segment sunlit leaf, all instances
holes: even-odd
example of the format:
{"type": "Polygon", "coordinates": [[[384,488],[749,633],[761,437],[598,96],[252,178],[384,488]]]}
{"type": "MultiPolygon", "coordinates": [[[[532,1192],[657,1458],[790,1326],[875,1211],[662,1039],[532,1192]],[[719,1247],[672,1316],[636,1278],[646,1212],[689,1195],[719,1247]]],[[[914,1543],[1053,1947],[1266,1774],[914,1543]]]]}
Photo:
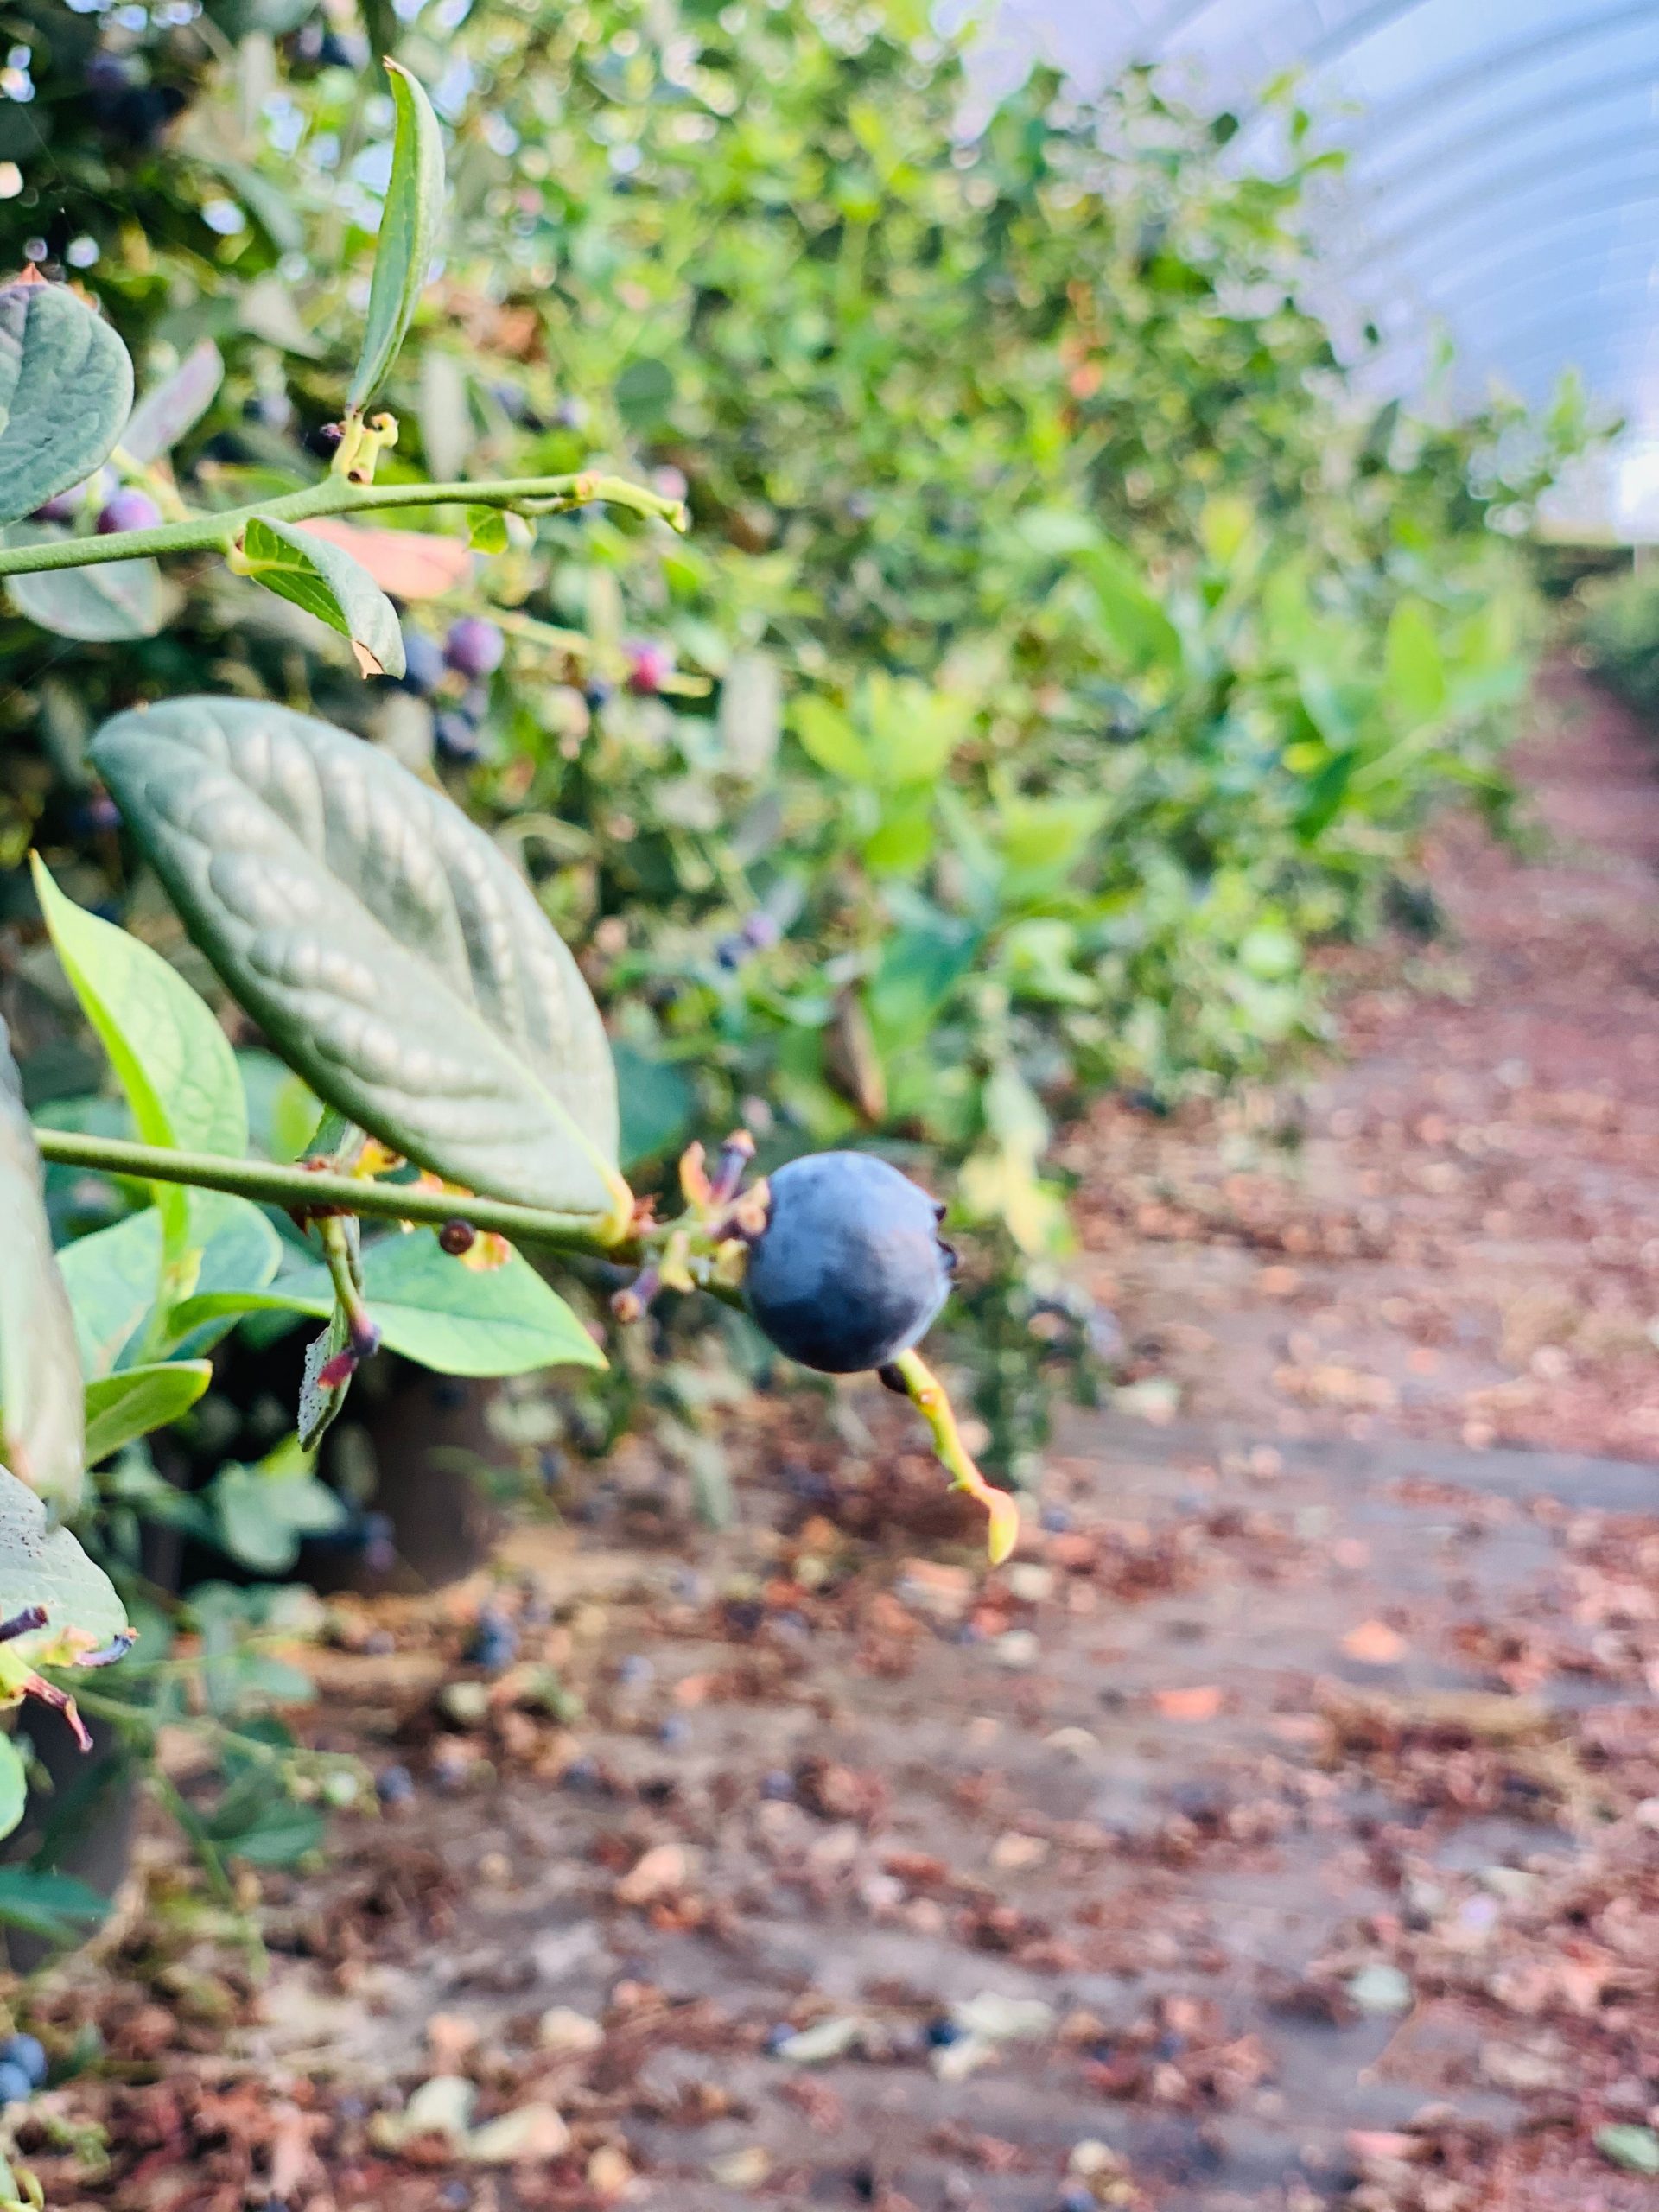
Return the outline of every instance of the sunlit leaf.
{"type": "MultiPolygon", "coordinates": [[[[142,1141],[160,1147],[243,1157],[247,1145],[246,1100],[230,1043],[207,1006],[162,957],[130,933],[81,909],[60,892],[37,855],[33,862],[35,889],[59,957],[84,1011],[103,1043],[126,1096],[142,1141]]],[[[176,1257],[189,1243],[189,1197],[181,1185],[159,1183],[155,1188],[169,1256],[176,1257]]]]}
{"type": "Polygon", "coordinates": [[[86,1463],[95,1466],[137,1439],[177,1421],[204,1393],[212,1379],[212,1367],[207,1361],[183,1361],[136,1367],[91,1381],[86,1385],[86,1463]]]}
{"type": "Polygon", "coordinates": [[[43,1195],[43,1173],[3,1024],[0,1022],[0,1461],[62,1512],[73,1512],[81,1497],[84,1471],[82,1405],[74,1325],[65,1284],[54,1259],[43,1195]]]}
{"type": "MultiPolygon", "coordinates": [[[[555,1364],[603,1368],[604,1357],[575,1313],[516,1252],[499,1268],[475,1271],[442,1251],[433,1234],[423,1231],[379,1239],[364,1252],[364,1292],[387,1347],[440,1372],[478,1376],[512,1375],[555,1364]]],[[[263,1294],[232,1292],[191,1300],[175,1317],[181,1328],[207,1319],[251,1311],[287,1311],[325,1319],[334,1313],[334,1287],[325,1267],[279,1280],[263,1294]]]]}
{"type": "Polygon", "coordinates": [[[411,321],[434,255],[444,200],[444,165],[441,129],[423,88],[404,66],[388,59],[386,65],[396,115],[391,175],[382,215],[362,350],[348,394],[349,409],[359,413],[374,396],[392,365],[411,321]]]}

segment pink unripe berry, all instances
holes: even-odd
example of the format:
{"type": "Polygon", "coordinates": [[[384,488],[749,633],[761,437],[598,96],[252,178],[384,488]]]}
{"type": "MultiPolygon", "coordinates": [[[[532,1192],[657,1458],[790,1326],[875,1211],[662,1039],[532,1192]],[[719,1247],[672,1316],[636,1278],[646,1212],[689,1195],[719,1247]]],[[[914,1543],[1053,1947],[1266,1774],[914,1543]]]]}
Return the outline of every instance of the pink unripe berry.
{"type": "Polygon", "coordinates": [[[638,696],[652,696],[659,692],[673,670],[673,658],[666,645],[653,640],[637,643],[631,650],[628,689],[638,696]]]}

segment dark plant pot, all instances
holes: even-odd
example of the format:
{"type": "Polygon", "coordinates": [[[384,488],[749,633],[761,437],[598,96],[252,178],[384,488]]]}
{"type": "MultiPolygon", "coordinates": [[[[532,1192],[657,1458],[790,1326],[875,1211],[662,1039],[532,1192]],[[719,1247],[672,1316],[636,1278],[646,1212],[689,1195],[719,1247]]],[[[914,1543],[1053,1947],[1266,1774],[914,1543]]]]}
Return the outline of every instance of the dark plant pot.
{"type": "Polygon", "coordinates": [[[372,1473],[373,1488],[365,1505],[388,1522],[392,1559],[380,1559],[360,1545],[307,1545],[299,1572],[321,1592],[410,1592],[436,1588],[463,1578],[486,1560],[499,1533],[503,1518],[480,1478],[503,1463],[502,1448],[487,1420],[495,1382],[437,1376],[407,1361],[383,1354],[359,1376],[344,1417],[330,1434],[322,1471],[348,1494],[360,1495],[362,1478],[372,1473]]]}
{"type": "MultiPolygon", "coordinates": [[[[31,1792],[23,1821],[0,1847],[4,1862],[13,1866],[29,1861],[84,1883],[106,1898],[112,1898],[129,1872],[138,1815],[139,1777],[137,1764],[110,1723],[91,1720],[92,1750],[83,1752],[60,1713],[32,1700],[22,1710],[21,1725],[53,1787],[31,1792]]],[[[13,1927],[0,1930],[8,1962],[16,1973],[32,1973],[58,1948],[37,1935],[13,1927]]]]}

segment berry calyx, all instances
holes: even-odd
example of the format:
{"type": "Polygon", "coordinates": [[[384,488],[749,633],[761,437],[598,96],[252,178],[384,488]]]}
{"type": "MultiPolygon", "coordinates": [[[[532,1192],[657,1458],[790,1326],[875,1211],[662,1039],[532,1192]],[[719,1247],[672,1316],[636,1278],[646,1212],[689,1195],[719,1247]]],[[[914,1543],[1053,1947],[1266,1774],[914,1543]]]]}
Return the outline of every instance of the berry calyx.
{"type": "Polygon", "coordinates": [[[882,1368],[918,1342],[949,1296],[956,1255],[938,1238],[937,1205],[929,1194],[889,1164],[871,1154],[841,1151],[804,1156],[772,1173],[766,1225],[749,1253],[743,1286],[751,1314],[768,1339],[790,1357],[822,1372],[842,1374],[882,1368]]]}

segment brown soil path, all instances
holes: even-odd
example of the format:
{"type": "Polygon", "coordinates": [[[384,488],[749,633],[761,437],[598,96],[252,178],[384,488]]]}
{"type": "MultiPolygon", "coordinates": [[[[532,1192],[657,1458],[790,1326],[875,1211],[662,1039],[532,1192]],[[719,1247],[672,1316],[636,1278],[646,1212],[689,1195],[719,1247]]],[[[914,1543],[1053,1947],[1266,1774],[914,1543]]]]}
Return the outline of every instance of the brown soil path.
{"type": "Polygon", "coordinates": [[[1105,1109],[1072,1148],[1084,1173],[1096,1290],[1128,1316],[1152,1409],[1259,1422],[1281,1435],[1407,1433],[1659,1459],[1659,747],[1625,715],[1562,672],[1539,701],[1539,728],[1511,760],[1528,797],[1529,859],[1460,823],[1440,840],[1430,869],[1446,934],[1417,950],[1397,944],[1356,960],[1341,1018],[1342,1064],[1271,1096],[1166,1124],[1105,1109]]]}
{"type": "Polygon", "coordinates": [[[413,1773],[413,1801],[381,1820],[346,1817],[322,1872],[264,1878],[272,1975],[254,1995],[167,1887],[106,1958],[62,1972],[40,2000],[48,2033],[96,2016],[125,2078],[52,2093],[61,2121],[102,2120],[116,2156],[101,2180],[75,2149],[38,2146],[53,2204],[149,2212],[643,2207],[645,2212],[880,2211],[1651,2212],[1659,2124],[1659,779],[1630,727],[1566,684],[1521,762],[1553,842],[1524,862],[1460,830],[1436,856],[1451,936],[1424,952],[1369,958],[1345,1006],[1344,1065],[1251,1109],[1169,1124],[1109,1113],[1077,1142],[1090,1184],[1090,1268],[1124,1317],[1138,1372],[1118,1412],[1070,1422],[1019,1557],[989,1579],[889,1400],[849,1393],[833,1436],[781,1406],[741,1485],[737,1529],[640,1549],[657,1469],[625,1460],[608,1520],[515,1539],[493,1596],[518,1623],[519,1666],[493,1679],[461,1661],[480,1586],[423,1605],[341,1606],[317,1669],[316,1738],[413,1773]],[[433,2076],[465,2076],[512,2141],[399,2137],[400,2107],[433,2076]],[[548,1669],[587,1710],[549,1713],[548,1669]]]}

